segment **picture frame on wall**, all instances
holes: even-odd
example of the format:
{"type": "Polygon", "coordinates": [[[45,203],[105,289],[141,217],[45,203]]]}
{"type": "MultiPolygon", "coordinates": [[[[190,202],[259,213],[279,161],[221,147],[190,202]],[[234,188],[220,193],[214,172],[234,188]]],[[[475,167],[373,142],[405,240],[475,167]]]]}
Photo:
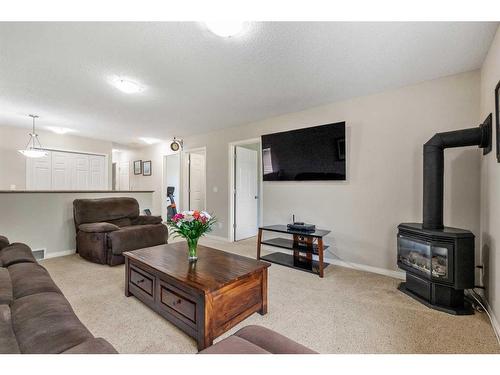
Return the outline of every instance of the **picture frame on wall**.
{"type": "Polygon", "coordinates": [[[134,170],[134,175],[138,175],[142,174],[142,160],[137,160],[133,162],[134,170]]]}
{"type": "Polygon", "coordinates": [[[500,81],[499,81],[495,89],[495,113],[496,135],[496,147],[497,163],[498,161],[500,163],[500,121],[499,115],[500,109],[500,99],[499,95],[500,87],[500,81]]]}
{"type": "Polygon", "coordinates": [[[152,174],[152,164],[151,160],[147,161],[144,161],[143,164],[143,176],[151,176],[152,174]]]}

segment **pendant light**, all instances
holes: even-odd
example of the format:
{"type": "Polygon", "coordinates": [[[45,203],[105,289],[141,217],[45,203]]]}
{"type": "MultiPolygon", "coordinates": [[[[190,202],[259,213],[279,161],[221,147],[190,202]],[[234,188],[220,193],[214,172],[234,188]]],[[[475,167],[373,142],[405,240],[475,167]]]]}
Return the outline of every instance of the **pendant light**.
{"type": "Polygon", "coordinates": [[[31,117],[33,122],[32,129],[32,133],[29,133],[30,138],[26,147],[24,150],[17,150],[26,157],[33,158],[38,158],[43,157],[48,155],[47,151],[43,150],[41,144],[35,131],[35,119],[40,117],[39,116],[30,114],[29,116],[31,117]]]}

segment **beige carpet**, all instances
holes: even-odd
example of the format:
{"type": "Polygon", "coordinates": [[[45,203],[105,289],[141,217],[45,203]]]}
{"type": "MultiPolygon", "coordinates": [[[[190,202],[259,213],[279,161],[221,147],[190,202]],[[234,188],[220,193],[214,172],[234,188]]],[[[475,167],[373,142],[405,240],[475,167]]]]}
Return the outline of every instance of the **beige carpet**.
{"type": "MultiPolygon", "coordinates": [[[[326,270],[324,280],[311,274],[290,269],[273,264],[269,270],[269,312],[264,317],[256,313],[227,333],[223,337],[248,324],[259,324],[273,329],[322,353],[500,353],[491,325],[484,313],[456,317],[429,309],[396,290],[399,280],[370,273],[330,265],[326,270]]],[[[94,335],[106,338],[120,353],[193,353],[197,351],[194,341],[133,297],[124,297],[124,266],[111,267],[90,263],[75,255],[45,260],[43,264],[69,300],[78,316],[94,335]]],[[[213,247],[247,256],[255,256],[255,238],[233,244],[204,238],[203,243],[213,247]]]]}

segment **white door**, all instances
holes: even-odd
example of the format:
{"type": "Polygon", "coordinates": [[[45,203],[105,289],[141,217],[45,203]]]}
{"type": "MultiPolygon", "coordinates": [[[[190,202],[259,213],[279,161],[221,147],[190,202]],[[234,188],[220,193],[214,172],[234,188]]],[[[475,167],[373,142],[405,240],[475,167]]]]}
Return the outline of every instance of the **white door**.
{"type": "Polygon", "coordinates": [[[90,155],[89,158],[89,190],[106,190],[104,175],[105,177],[105,173],[104,169],[105,167],[104,156],[90,155]]]}
{"type": "Polygon", "coordinates": [[[72,154],[63,152],[58,152],[54,151],[52,154],[52,190],[72,190],[72,178],[73,158],[72,154]]]}
{"type": "Polygon", "coordinates": [[[191,153],[189,156],[189,210],[205,210],[205,155],[201,154],[191,153]]]}
{"type": "Polygon", "coordinates": [[[74,172],[73,185],[73,190],[89,190],[89,169],[90,171],[89,164],[89,155],[81,154],[75,154],[74,163],[74,167],[73,174],[74,172]]]}
{"type": "Polygon", "coordinates": [[[129,177],[130,165],[128,161],[124,161],[119,163],[119,172],[118,185],[117,190],[130,190],[130,179],[129,177]]]}
{"type": "Polygon", "coordinates": [[[235,149],[236,156],[235,165],[235,240],[237,241],[257,235],[258,229],[258,158],[257,151],[238,146],[235,149]]]}
{"type": "Polygon", "coordinates": [[[31,190],[51,190],[52,180],[52,173],[51,152],[48,152],[48,155],[41,158],[27,158],[27,188],[31,190]]]}

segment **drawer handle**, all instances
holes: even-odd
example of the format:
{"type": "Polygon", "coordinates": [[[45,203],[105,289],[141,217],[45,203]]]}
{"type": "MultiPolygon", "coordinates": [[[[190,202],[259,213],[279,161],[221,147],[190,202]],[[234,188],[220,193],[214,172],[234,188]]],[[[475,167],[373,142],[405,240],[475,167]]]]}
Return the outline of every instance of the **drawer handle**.
{"type": "Polygon", "coordinates": [[[177,299],[179,300],[173,302],[173,306],[178,305],[176,304],[181,304],[182,300],[181,299],[177,299]]]}
{"type": "Polygon", "coordinates": [[[143,279],[137,281],[137,284],[139,284],[145,281],[144,277],[143,279]]]}

